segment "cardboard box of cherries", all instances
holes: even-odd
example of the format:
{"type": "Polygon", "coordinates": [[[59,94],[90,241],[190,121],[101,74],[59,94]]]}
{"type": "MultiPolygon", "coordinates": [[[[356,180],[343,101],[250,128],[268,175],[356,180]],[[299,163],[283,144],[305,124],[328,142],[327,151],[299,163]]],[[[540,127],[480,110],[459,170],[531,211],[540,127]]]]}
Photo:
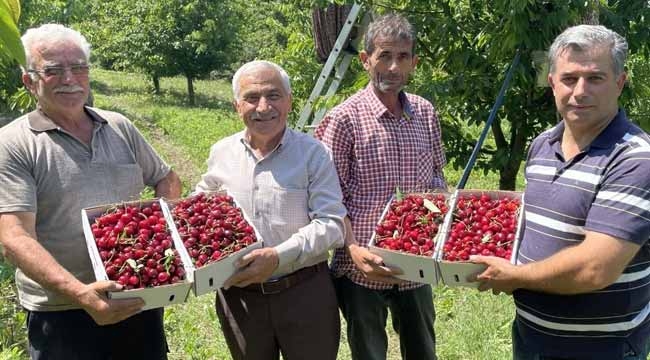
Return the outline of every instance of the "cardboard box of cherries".
{"type": "Polygon", "coordinates": [[[468,277],[481,272],[485,269],[485,265],[469,263],[470,255],[495,256],[510,260],[514,265],[522,229],[523,215],[523,192],[510,191],[457,190],[452,197],[449,215],[445,220],[442,231],[443,235],[436,250],[436,257],[442,281],[449,286],[460,286],[477,287],[478,283],[468,281],[468,277]]]}
{"type": "Polygon", "coordinates": [[[125,291],[108,293],[110,298],[126,298],[141,297],[145,303],[144,310],[185,302],[191,286],[191,275],[193,267],[185,250],[180,242],[174,240],[173,230],[163,214],[161,201],[157,199],[89,207],[82,210],[82,225],[89,254],[97,280],[113,280],[124,286],[125,291]]]}
{"type": "Polygon", "coordinates": [[[252,250],[262,247],[261,237],[251,222],[234,200],[226,191],[199,193],[183,199],[173,200],[163,200],[163,210],[169,222],[174,229],[173,235],[188,254],[192,265],[195,270],[190,276],[193,282],[193,290],[196,296],[211,292],[222,287],[223,283],[235,272],[234,262],[252,250]]]}
{"type": "Polygon", "coordinates": [[[438,270],[435,263],[436,244],[439,238],[444,220],[448,212],[450,197],[450,193],[434,192],[401,194],[397,192],[386,206],[376,227],[369,244],[369,251],[380,256],[386,265],[400,268],[404,274],[396,276],[401,279],[436,285],[439,280],[438,270]]]}

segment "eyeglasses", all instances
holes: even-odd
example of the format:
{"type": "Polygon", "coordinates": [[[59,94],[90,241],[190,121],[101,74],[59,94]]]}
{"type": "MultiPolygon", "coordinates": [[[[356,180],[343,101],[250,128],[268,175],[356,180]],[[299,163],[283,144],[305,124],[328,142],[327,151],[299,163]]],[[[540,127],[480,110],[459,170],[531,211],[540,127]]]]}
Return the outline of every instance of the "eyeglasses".
{"type": "Polygon", "coordinates": [[[32,73],[36,73],[43,76],[47,78],[56,77],[62,77],[65,73],[68,68],[73,76],[88,76],[89,72],[90,66],[85,64],[81,64],[79,65],[74,65],[67,67],[45,67],[39,70],[35,69],[29,69],[28,72],[32,73]]]}

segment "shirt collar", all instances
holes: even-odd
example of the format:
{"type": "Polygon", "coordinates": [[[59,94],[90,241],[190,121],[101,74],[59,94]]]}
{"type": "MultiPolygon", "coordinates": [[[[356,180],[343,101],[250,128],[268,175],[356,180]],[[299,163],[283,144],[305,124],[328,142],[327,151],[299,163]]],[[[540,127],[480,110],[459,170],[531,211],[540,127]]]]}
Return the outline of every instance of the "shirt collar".
{"type": "MultiPolygon", "coordinates": [[[[39,132],[43,132],[58,129],[59,125],[57,124],[44,113],[43,113],[40,108],[34,111],[33,111],[28,114],[28,123],[31,130],[39,132]]],[[[107,121],[99,116],[93,111],[89,107],[84,107],[84,110],[94,122],[99,123],[107,123],[107,121]]]]}
{"type": "Polygon", "coordinates": [[[614,118],[600,134],[594,139],[590,145],[590,147],[603,148],[609,148],[615,145],[625,134],[628,130],[629,126],[629,122],[626,115],[625,111],[623,109],[619,109],[618,113],[614,118]]]}
{"type": "MultiPolygon", "coordinates": [[[[369,83],[365,89],[364,88],[365,96],[368,101],[371,108],[372,114],[374,117],[379,118],[385,114],[389,112],[387,108],[376,95],[373,89],[372,83],[369,83]]],[[[398,97],[403,109],[399,117],[403,116],[407,120],[413,119],[414,115],[413,110],[411,104],[408,99],[405,92],[403,90],[399,92],[398,97]]]]}
{"type": "MultiPolygon", "coordinates": [[[[619,139],[627,132],[629,124],[624,109],[619,109],[616,115],[603,131],[592,141],[588,148],[594,147],[599,148],[608,148],[614,146],[619,139]]],[[[552,128],[549,138],[549,143],[554,144],[552,143],[560,142],[565,128],[565,122],[561,121],[553,130],[552,128]]]]}
{"type": "MultiPolygon", "coordinates": [[[[286,145],[290,142],[294,135],[290,128],[289,129],[288,124],[285,128],[283,135],[279,143],[271,153],[277,151],[281,151],[282,148],[288,146],[286,145]]],[[[250,144],[246,138],[246,130],[239,132],[238,136],[239,140],[246,148],[251,149],[250,144]]]]}

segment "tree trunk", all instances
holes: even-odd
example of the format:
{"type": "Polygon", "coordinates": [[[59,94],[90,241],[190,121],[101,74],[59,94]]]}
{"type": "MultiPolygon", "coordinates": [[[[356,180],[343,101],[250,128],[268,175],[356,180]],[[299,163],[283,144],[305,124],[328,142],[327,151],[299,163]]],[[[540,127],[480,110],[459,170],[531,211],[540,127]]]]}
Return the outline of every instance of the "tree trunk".
{"type": "Polygon", "coordinates": [[[525,153],[526,141],[524,132],[517,128],[513,128],[511,131],[508,162],[500,170],[499,189],[504,190],[515,190],[516,186],[516,179],[523,159],[525,159],[525,153]]]}
{"type": "Polygon", "coordinates": [[[582,20],[582,24],[593,25],[599,25],[599,0],[588,0],[586,3],[587,10],[582,20]]]}
{"type": "Polygon", "coordinates": [[[160,87],[159,76],[153,74],[152,79],[154,87],[154,94],[159,95],[160,93],[160,87]]]}
{"type": "Polygon", "coordinates": [[[186,75],[187,81],[188,94],[189,104],[190,106],[194,106],[195,104],[195,95],[193,85],[193,81],[192,76],[188,75],[186,75]]]}

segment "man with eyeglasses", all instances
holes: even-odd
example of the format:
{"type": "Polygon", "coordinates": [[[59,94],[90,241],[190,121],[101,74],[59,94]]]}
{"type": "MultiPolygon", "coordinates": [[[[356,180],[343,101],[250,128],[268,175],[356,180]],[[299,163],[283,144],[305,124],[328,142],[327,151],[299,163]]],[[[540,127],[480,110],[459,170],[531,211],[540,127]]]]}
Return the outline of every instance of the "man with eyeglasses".
{"type": "Polygon", "coordinates": [[[49,24],[27,31],[22,38],[28,64],[22,78],[24,84],[37,99],[38,106],[36,110],[17,119],[0,129],[0,241],[7,259],[16,265],[16,284],[21,305],[27,310],[27,325],[30,357],[37,359],[167,359],[167,347],[163,324],[163,309],[141,311],[144,302],[140,299],[108,299],[105,292],[123,290],[121,285],[108,281],[95,281],[82,230],[80,211],[84,207],[138,199],[145,185],[154,186],[156,196],[175,198],[180,197],[181,185],[176,174],[165,164],[132,124],[121,114],[84,106],[89,93],[89,65],[90,45],[80,33],[61,25],[49,24]]]}

